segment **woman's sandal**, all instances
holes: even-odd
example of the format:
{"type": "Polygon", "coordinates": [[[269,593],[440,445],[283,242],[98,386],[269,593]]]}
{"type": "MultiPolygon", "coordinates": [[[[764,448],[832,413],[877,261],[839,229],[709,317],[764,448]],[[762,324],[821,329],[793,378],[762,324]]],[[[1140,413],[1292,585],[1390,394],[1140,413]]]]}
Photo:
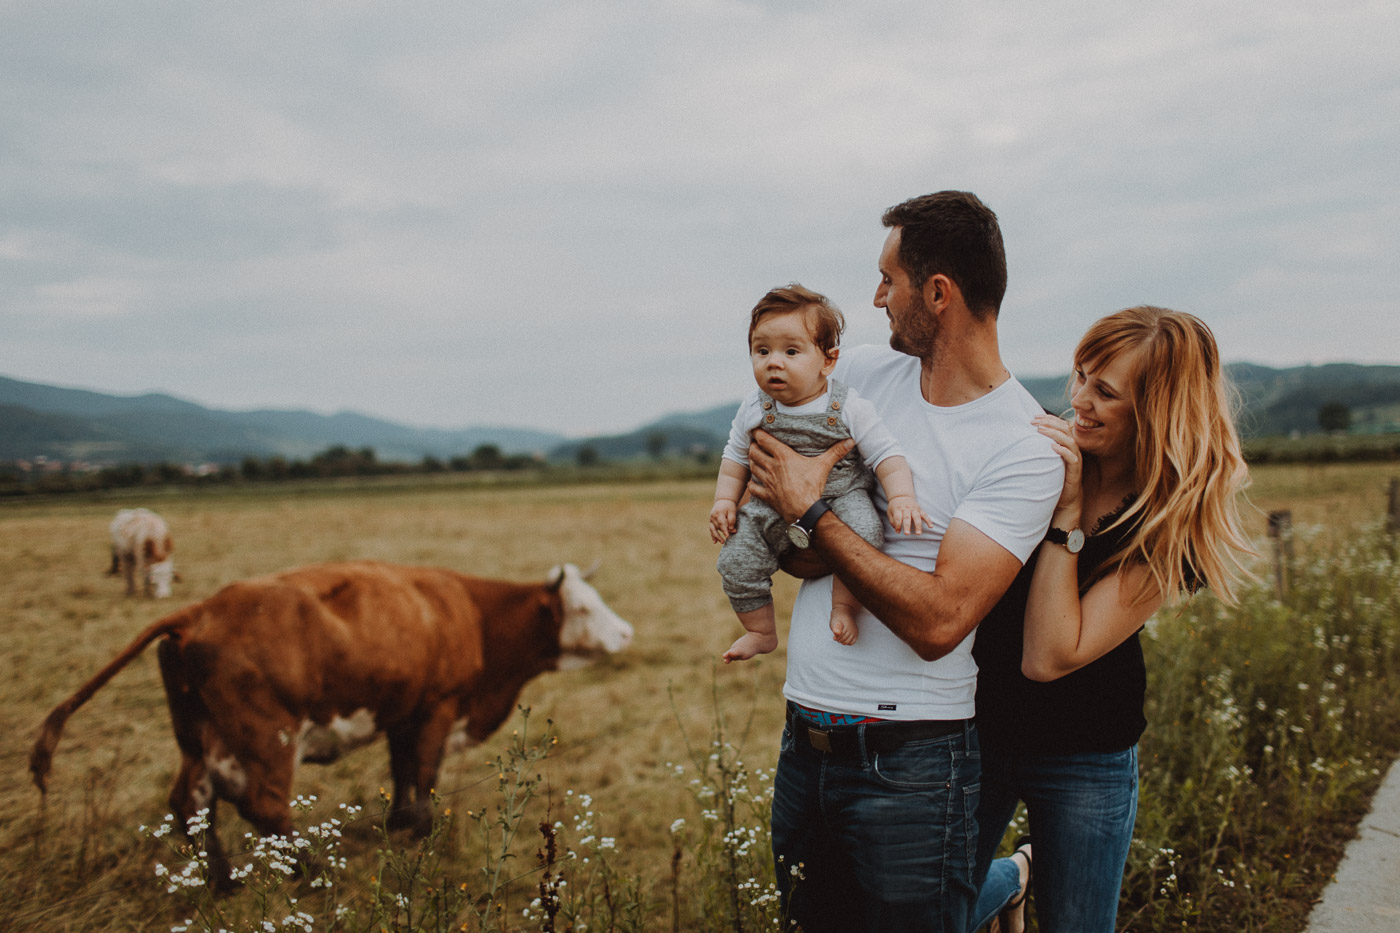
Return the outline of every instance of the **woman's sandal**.
{"type": "Polygon", "coordinates": [[[1017,839],[1011,858],[1021,854],[1026,864],[1026,880],[1024,886],[1014,898],[1010,900],[989,926],[990,933],[1023,933],[1025,926],[1025,903],[1030,892],[1033,875],[1033,860],[1029,836],[1022,836],[1017,839]]]}

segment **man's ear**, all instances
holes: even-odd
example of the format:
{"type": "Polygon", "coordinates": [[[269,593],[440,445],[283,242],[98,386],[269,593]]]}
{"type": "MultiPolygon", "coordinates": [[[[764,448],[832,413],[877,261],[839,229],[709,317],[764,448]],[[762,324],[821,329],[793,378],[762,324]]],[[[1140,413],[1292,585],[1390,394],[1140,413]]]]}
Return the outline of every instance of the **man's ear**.
{"type": "Polygon", "coordinates": [[[922,294],[925,305],[936,314],[940,314],[951,302],[956,286],[948,276],[940,273],[929,276],[923,285],[922,294]]]}

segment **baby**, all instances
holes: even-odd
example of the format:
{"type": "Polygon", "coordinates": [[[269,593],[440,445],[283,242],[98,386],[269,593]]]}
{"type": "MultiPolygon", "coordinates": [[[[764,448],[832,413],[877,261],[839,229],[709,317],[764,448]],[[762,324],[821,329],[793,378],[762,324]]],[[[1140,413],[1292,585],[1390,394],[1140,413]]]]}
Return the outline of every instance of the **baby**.
{"type": "MultiPolygon", "coordinates": [[[[828,379],[837,361],[839,337],[844,327],[843,315],[827,298],[796,283],[769,291],[752,310],[749,331],[751,361],[758,388],[739,406],[724,453],[709,522],[712,540],[723,544],[718,563],[724,589],[746,632],[722,655],[726,663],[773,651],[778,644],[770,581],[781,555],[793,547],[788,524],[771,507],[756,498],[738,506],[749,480],[747,450],[753,429],[761,428],[805,455],[815,455],[850,436],[858,446],[833,468],[822,494],[838,517],[875,547],[883,545],[882,521],[869,495],[877,476],[888,500],[887,516],[893,529],[920,535],[925,518],[916,501],[912,473],[900,449],[871,404],[840,381],[828,379]]],[[[859,604],[838,578],[833,578],[830,626],[834,639],[845,646],[856,642],[859,604]]]]}

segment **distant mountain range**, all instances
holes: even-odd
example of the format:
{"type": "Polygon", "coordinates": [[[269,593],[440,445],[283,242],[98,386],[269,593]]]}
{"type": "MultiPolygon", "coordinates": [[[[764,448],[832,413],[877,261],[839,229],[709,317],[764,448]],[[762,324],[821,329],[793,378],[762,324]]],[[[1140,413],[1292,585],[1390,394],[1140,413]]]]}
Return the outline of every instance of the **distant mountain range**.
{"type": "MultiPolygon", "coordinates": [[[[1344,363],[1277,369],[1250,363],[1236,363],[1225,367],[1240,397],[1239,426],[1244,437],[1321,433],[1318,413],[1322,405],[1335,402],[1347,407],[1353,433],[1400,432],[1400,366],[1348,364],[1344,363]]],[[[738,401],[694,413],[669,415],[639,431],[640,435],[683,429],[704,431],[725,438],[738,401]]],[[[1043,407],[1058,414],[1068,408],[1067,388],[1070,376],[1020,378],[1021,383],[1043,407]]]]}
{"type": "MultiPolygon", "coordinates": [[[[1239,396],[1238,426],[1245,437],[1259,437],[1323,433],[1318,417],[1320,408],[1330,403],[1339,404],[1348,409],[1353,433],[1387,433],[1400,431],[1400,366],[1340,363],[1279,369],[1250,363],[1235,363],[1226,365],[1226,371],[1239,396]]],[[[1069,375],[1060,377],[1023,379],[1024,386],[1046,407],[1060,412],[1069,405],[1065,392],[1069,375]]]]}
{"type": "Polygon", "coordinates": [[[306,459],[331,446],[372,447],[380,460],[419,460],[428,455],[443,458],[469,453],[484,444],[495,444],[506,454],[545,452],[567,440],[561,434],[510,427],[467,427],[456,431],[414,428],[349,412],[328,416],[299,410],[233,412],[207,408],[160,393],[124,397],[0,378],[0,460],[43,457],[67,461],[112,462],[237,462],[245,457],[306,459]]]}
{"type": "MultiPolygon", "coordinates": [[[[699,411],[671,414],[626,434],[572,440],[556,433],[501,426],[477,426],[451,430],[414,428],[349,412],[328,416],[298,410],[227,411],[208,408],[163,394],[120,396],[0,378],[0,461],[37,458],[105,464],[123,462],[236,462],[246,457],[306,459],[336,444],[355,449],[370,447],[382,461],[416,461],[428,456],[444,459],[468,454],[485,444],[495,445],[505,454],[531,454],[559,460],[576,458],[585,446],[607,461],[660,454],[718,452],[722,447],[738,401],[699,411]]],[[[1319,432],[1318,410],[1329,402],[1347,408],[1353,432],[1400,431],[1400,366],[1336,364],[1278,369],[1242,362],[1227,368],[1242,398],[1241,428],[1246,437],[1319,432]]],[[[1066,376],[1020,380],[1043,406],[1056,412],[1066,409],[1066,376]]]]}

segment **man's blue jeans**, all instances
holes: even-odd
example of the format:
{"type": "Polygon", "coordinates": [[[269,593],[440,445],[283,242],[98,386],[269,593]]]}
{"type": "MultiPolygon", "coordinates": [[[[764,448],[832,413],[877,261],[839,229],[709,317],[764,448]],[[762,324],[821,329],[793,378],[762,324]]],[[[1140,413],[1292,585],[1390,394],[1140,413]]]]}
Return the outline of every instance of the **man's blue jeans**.
{"type": "Polygon", "coordinates": [[[985,752],[981,797],[977,817],[981,830],[977,854],[977,879],[982,888],[972,921],[985,924],[1006,903],[1004,860],[993,861],[997,847],[1020,799],[1026,803],[1034,860],[1034,898],[1036,915],[1041,933],[1113,933],[1123,873],[1135,819],[1138,790],[1138,763],[1136,747],[1117,752],[1056,755],[1027,755],[989,745],[985,752]]]}
{"type": "MultiPolygon", "coordinates": [[[[870,931],[966,933],[975,894],[972,872],[977,836],[975,817],[978,800],[980,757],[975,727],[970,722],[955,735],[909,741],[889,753],[870,753],[861,741],[859,754],[831,754],[796,741],[791,727],[785,728],[774,786],[772,834],[779,889],[789,919],[798,921],[806,933],[870,931]]],[[[879,729],[879,725],[849,727],[859,730],[879,729]]]]}

